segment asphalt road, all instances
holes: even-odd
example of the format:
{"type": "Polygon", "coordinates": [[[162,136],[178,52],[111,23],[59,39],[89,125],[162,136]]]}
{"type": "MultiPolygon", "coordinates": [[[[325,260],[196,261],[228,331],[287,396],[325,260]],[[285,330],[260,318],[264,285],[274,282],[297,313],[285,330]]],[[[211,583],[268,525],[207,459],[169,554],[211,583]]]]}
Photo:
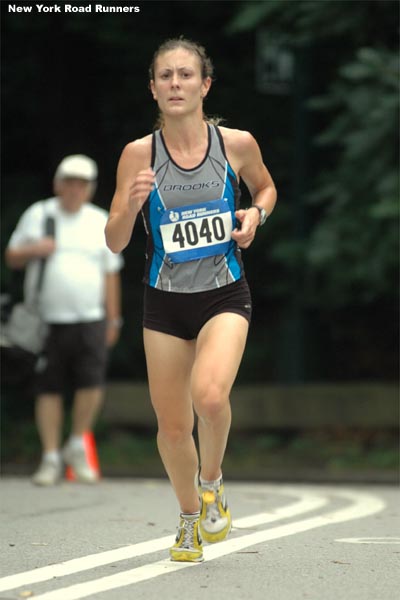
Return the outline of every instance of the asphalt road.
{"type": "Polygon", "coordinates": [[[83,598],[106,600],[169,600],[214,598],[235,600],[396,600],[400,594],[400,495],[396,486],[338,486],[225,482],[235,527],[227,541],[205,547],[205,562],[201,564],[173,563],[168,559],[168,547],[173,544],[179,510],[167,480],[136,480],[104,479],[95,487],[66,482],[52,489],[35,488],[27,478],[3,478],[0,483],[1,496],[0,570],[0,600],[31,598],[38,600],[77,600],[83,598]]]}

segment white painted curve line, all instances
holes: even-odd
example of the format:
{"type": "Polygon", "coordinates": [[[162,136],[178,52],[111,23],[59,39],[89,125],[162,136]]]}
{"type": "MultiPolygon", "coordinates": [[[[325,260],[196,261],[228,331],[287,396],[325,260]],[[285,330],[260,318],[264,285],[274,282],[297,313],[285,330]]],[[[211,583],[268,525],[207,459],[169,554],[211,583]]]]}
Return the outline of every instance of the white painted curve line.
{"type": "MultiPolygon", "coordinates": [[[[254,545],[271,540],[291,535],[327,525],[362,518],[383,510],[385,503],[380,499],[372,495],[349,491],[349,492],[337,494],[353,502],[349,507],[329,513],[323,516],[318,516],[279,526],[269,530],[264,530],[222,542],[205,548],[205,557],[207,562],[233,553],[254,545]]],[[[155,563],[149,564],[109,576],[59,589],[35,596],[35,600],[80,600],[89,596],[93,596],[114,589],[127,586],[186,568],[194,567],[201,568],[201,563],[174,563],[168,560],[162,560],[155,563]]]]}
{"type": "MultiPolygon", "coordinates": [[[[148,554],[167,549],[173,544],[174,534],[104,552],[89,555],[44,567],[0,578],[0,592],[48,580],[57,577],[61,577],[116,562],[148,554]]],[[[265,512],[235,520],[234,521],[234,528],[246,528],[273,522],[317,509],[325,505],[328,501],[326,498],[302,491],[297,493],[293,490],[289,490],[287,494],[300,498],[297,502],[281,507],[270,513],[265,512]]]]}
{"type": "Polygon", "coordinates": [[[366,537],[362,538],[346,538],[336,539],[335,542],[349,543],[356,544],[400,544],[400,537],[366,537]]]}
{"type": "Polygon", "coordinates": [[[300,500],[290,505],[281,507],[274,510],[269,513],[261,513],[233,520],[233,530],[240,529],[244,529],[259,526],[257,525],[265,524],[291,517],[318,509],[324,506],[328,503],[328,499],[326,497],[318,496],[313,493],[307,492],[296,492],[292,489],[288,489],[285,493],[298,497],[300,496],[300,500]]]}

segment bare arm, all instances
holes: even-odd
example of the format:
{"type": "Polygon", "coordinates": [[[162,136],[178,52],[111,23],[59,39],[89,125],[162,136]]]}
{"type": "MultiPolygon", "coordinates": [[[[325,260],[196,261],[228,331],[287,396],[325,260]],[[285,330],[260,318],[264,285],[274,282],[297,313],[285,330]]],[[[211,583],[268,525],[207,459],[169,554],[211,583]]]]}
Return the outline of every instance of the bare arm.
{"type": "Polygon", "coordinates": [[[55,241],[53,237],[45,237],[40,240],[17,247],[8,247],[5,252],[5,261],[7,266],[12,269],[23,269],[30,260],[38,258],[45,258],[51,255],[55,250],[55,241]]]}
{"type": "Polygon", "coordinates": [[[129,243],[137,216],[153,187],[154,179],[154,173],[150,167],[151,147],[151,135],[147,137],[128,144],[122,152],[118,166],[116,188],[110,209],[109,217],[105,230],[106,242],[108,247],[115,253],[121,252],[129,243]]]}
{"type": "MultiPolygon", "coordinates": [[[[235,131],[231,130],[227,137],[227,152],[232,155],[232,160],[233,166],[246,185],[252,197],[252,204],[256,204],[265,210],[268,217],[272,213],[277,199],[277,194],[275,186],[271,176],[263,161],[259,147],[255,139],[250,133],[243,131],[235,131]]],[[[236,211],[236,216],[241,224],[241,229],[235,229],[232,233],[232,238],[243,248],[249,247],[255,236],[258,225],[260,220],[259,211],[255,210],[242,210],[236,211]]]]}
{"type": "Polygon", "coordinates": [[[107,332],[106,337],[108,346],[112,346],[117,342],[122,324],[121,317],[121,285],[119,272],[114,272],[110,273],[107,273],[105,277],[105,301],[107,325],[107,332]]]}

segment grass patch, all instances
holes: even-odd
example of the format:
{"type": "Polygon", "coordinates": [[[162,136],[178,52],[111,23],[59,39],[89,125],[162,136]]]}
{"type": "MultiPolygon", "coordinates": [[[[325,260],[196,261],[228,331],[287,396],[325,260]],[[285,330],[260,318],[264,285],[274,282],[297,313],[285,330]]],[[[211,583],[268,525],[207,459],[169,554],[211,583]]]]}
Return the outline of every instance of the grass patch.
{"type": "MultiPolygon", "coordinates": [[[[224,471],[231,477],[241,478],[270,470],[284,473],[289,477],[307,469],[323,473],[342,474],[370,472],[389,473],[399,473],[398,431],[392,430],[367,430],[326,428],[317,430],[256,431],[249,433],[231,432],[224,461],[224,471]]],[[[102,471],[106,474],[121,474],[129,476],[164,473],[156,442],[156,430],[136,429],[125,427],[109,427],[100,420],[95,429],[96,442],[102,471]]],[[[12,472],[12,466],[26,466],[28,471],[36,465],[40,458],[41,449],[35,425],[31,421],[18,423],[3,429],[1,452],[2,466],[7,465],[7,472],[12,472]]],[[[64,434],[66,438],[69,426],[67,423],[64,434]]]]}

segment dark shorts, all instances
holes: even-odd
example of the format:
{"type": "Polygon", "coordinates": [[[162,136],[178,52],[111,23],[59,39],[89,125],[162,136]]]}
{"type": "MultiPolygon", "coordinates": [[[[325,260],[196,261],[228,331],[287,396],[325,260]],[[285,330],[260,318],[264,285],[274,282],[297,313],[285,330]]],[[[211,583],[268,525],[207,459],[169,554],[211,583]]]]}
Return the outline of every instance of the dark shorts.
{"type": "Polygon", "coordinates": [[[106,334],[106,322],[102,321],[69,324],[50,324],[49,332],[44,351],[44,356],[40,359],[38,367],[37,388],[37,393],[62,393],[67,385],[75,390],[79,389],[97,387],[103,385],[105,377],[107,361],[106,334]]]}
{"type": "Polygon", "coordinates": [[[144,308],[143,327],[158,331],[188,340],[195,339],[206,322],[218,314],[229,312],[241,315],[250,323],[252,307],[250,291],[246,280],[242,277],[239,281],[210,291],[191,293],[179,293],[162,291],[146,285],[144,293],[144,308]]]}

